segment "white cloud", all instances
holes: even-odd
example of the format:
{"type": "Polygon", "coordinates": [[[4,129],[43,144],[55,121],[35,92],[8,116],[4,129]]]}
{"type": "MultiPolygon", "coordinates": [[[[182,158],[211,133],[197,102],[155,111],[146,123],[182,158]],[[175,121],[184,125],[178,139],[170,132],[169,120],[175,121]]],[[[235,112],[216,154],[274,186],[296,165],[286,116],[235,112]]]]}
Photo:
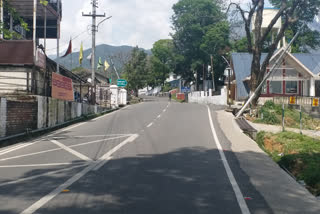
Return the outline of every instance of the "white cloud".
{"type": "MultiPolygon", "coordinates": [[[[98,13],[101,14],[106,13],[106,17],[111,15],[113,17],[100,25],[98,34],[96,44],[125,45],[137,46],[150,49],[156,40],[168,38],[171,31],[171,23],[170,19],[173,13],[171,7],[179,0],[100,0],[99,3],[98,13]]],[[[84,49],[87,49],[91,47],[91,38],[90,34],[91,19],[88,17],[83,17],[82,12],[87,13],[91,12],[92,7],[89,0],[63,0],[63,17],[61,25],[61,52],[65,51],[68,45],[69,40],[71,36],[73,37],[84,31],[89,30],[73,41],[73,51],[79,51],[81,40],[84,44],[84,49]]],[[[48,46],[48,54],[56,54],[56,40],[50,40],[47,42],[48,46]]],[[[97,23],[102,20],[102,18],[98,18],[97,23]]]]}

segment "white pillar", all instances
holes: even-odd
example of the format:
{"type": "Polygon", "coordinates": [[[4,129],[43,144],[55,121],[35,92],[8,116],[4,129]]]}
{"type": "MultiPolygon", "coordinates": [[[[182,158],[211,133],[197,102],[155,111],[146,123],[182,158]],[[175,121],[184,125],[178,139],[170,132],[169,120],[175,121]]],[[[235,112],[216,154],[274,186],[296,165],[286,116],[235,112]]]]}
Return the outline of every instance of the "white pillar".
{"type": "Polygon", "coordinates": [[[5,137],[6,135],[6,130],[7,114],[7,102],[6,98],[1,98],[0,103],[0,137],[5,137]]]}
{"type": "Polygon", "coordinates": [[[110,86],[111,96],[111,107],[114,108],[118,108],[119,106],[119,101],[118,103],[119,99],[118,98],[119,94],[118,87],[119,86],[114,85],[110,86]]]}
{"type": "Polygon", "coordinates": [[[311,97],[315,97],[315,79],[312,77],[310,80],[310,95],[311,97]]]}

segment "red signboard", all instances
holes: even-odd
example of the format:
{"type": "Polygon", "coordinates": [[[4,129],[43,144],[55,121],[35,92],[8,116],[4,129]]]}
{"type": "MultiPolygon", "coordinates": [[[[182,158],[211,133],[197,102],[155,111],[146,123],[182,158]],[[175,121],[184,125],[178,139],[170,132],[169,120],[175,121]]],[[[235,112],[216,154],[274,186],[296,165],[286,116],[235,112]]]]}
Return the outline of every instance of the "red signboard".
{"type": "Polygon", "coordinates": [[[70,78],[60,75],[56,73],[52,73],[52,97],[58,99],[70,101],[73,101],[74,99],[74,95],[72,81],[70,78]]]}

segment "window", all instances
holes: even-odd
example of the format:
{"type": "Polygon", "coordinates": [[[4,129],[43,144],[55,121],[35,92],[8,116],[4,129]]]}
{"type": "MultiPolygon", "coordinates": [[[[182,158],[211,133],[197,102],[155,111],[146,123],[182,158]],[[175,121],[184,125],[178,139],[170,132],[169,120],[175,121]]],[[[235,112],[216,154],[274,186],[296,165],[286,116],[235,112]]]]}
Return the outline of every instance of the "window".
{"type": "Polygon", "coordinates": [[[270,93],[273,94],[282,94],[282,81],[270,81],[270,93]]]}
{"type": "Polygon", "coordinates": [[[286,93],[289,94],[297,94],[298,90],[298,82],[296,81],[286,81],[286,93]]]}
{"type": "Polygon", "coordinates": [[[266,81],[263,85],[261,92],[263,94],[267,94],[267,83],[266,81]]]}

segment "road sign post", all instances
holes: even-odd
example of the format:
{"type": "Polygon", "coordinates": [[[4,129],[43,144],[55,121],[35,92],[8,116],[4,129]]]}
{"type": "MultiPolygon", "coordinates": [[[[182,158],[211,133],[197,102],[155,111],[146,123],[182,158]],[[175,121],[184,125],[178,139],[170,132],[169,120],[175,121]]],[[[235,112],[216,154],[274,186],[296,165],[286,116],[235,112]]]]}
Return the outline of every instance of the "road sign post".
{"type": "Polygon", "coordinates": [[[118,79],[117,82],[117,86],[120,87],[126,87],[127,85],[127,81],[124,79],[118,79]]]}

